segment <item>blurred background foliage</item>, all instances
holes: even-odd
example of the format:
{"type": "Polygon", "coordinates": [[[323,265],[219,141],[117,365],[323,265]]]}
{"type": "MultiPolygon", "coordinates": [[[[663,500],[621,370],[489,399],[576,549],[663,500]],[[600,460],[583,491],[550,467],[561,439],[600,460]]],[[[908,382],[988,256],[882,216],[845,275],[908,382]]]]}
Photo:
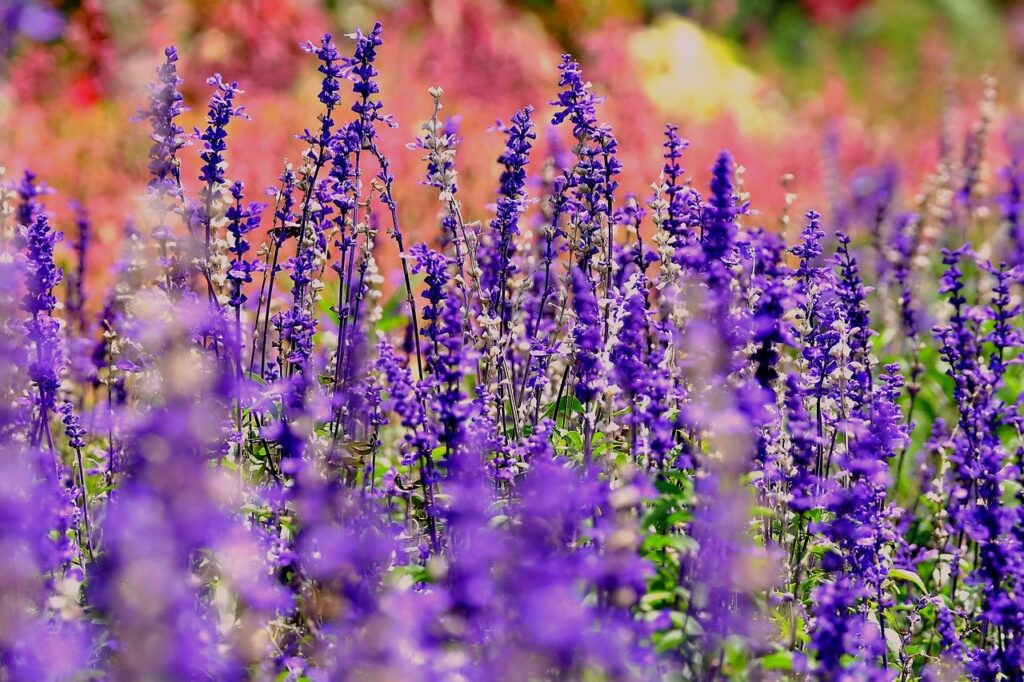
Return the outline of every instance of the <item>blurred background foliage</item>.
{"type": "MultiPolygon", "coordinates": [[[[1015,68],[1024,63],[1024,3],[1019,0],[503,0],[507,10],[534,23],[537,30],[566,50],[577,53],[586,49],[588,36],[610,27],[623,29],[647,42],[647,51],[670,61],[685,43],[707,52],[715,62],[731,62],[768,79],[792,102],[818,96],[837,78],[856,101],[873,100],[881,88],[914,89],[926,84],[920,78],[938,65],[956,75],[1015,68]]],[[[9,60],[29,43],[61,44],[89,52],[106,38],[125,46],[137,46],[146,29],[139,24],[157,14],[177,18],[176,32],[198,38],[211,59],[220,51],[241,49],[241,53],[260,54],[258,43],[275,44],[274,38],[259,31],[279,31],[318,14],[330,18],[344,30],[396,14],[443,17],[454,3],[449,0],[250,0],[0,0],[0,44],[9,60]]],[[[654,71],[665,67],[650,57],[646,62],[654,71]]],[[[676,65],[691,70],[707,62],[676,65]]],[[[250,63],[254,69],[268,64],[266,59],[250,63]]],[[[279,68],[266,75],[272,83],[279,68]]],[[[658,77],[641,71],[640,78],[658,77]]],[[[86,66],[98,67],[95,59],[86,66]]]]}
{"type": "MultiPolygon", "coordinates": [[[[299,147],[292,135],[315,123],[317,74],[313,63],[296,46],[328,30],[342,34],[382,19],[386,31],[381,60],[383,100],[401,126],[385,136],[405,195],[413,195],[422,170],[417,153],[404,149],[431,111],[426,87],[440,84],[446,91],[446,113],[461,115],[465,142],[458,161],[464,191],[486,201],[494,195],[500,139],[484,132],[526,102],[543,108],[556,90],[558,54],[569,50],[581,59],[587,76],[608,99],[600,114],[617,129],[626,166],[623,185],[645,198],[660,166],[660,133],[665,122],[675,122],[693,142],[686,166],[700,184],[717,149],[728,147],[754,169],[746,181],[756,203],[770,211],[783,203],[782,174],[795,173],[800,207],[824,205],[829,162],[852,177],[860,167],[898,159],[908,188],[934,167],[941,129],[961,140],[975,119],[982,73],[999,78],[1001,116],[1020,111],[1020,73],[1024,64],[1024,0],[296,0],[0,0],[0,163],[16,171],[32,166],[67,198],[85,199],[116,240],[125,202],[144,185],[146,133],[129,122],[166,44],[179,45],[192,124],[199,124],[209,90],[203,80],[214,71],[241,82],[253,121],[233,125],[230,175],[263,188],[279,175],[282,158],[297,158],[299,147]],[[826,160],[826,138],[835,140],[835,158],[826,160]]],[[[425,192],[422,203],[402,202],[417,218],[437,212],[425,192]]]]}

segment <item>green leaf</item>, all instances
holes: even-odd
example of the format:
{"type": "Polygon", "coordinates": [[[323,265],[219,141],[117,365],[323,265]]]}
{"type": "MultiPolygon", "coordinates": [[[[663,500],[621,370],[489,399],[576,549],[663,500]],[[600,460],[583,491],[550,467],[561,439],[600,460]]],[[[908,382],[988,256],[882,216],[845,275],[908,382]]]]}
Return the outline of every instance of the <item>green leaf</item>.
{"type": "Polygon", "coordinates": [[[674,592],[666,590],[655,590],[644,594],[640,602],[642,607],[652,608],[654,605],[664,603],[673,603],[676,597],[674,592]]]}
{"type": "Polygon", "coordinates": [[[581,434],[577,431],[569,431],[562,434],[565,440],[574,452],[582,452],[583,448],[583,439],[581,434]]]}
{"type": "Polygon", "coordinates": [[[788,650],[784,650],[775,652],[764,657],[761,661],[761,665],[764,670],[793,670],[793,652],[788,650]]]}
{"type": "Polygon", "coordinates": [[[696,543],[691,537],[680,535],[652,535],[645,538],[642,548],[644,552],[648,552],[668,547],[673,548],[680,552],[686,554],[694,551],[698,548],[696,543]]]}
{"type": "Polygon", "coordinates": [[[1013,508],[1020,506],[1019,496],[1021,492],[1021,484],[1014,480],[1010,479],[1006,479],[1001,482],[1001,502],[1004,507],[1013,508]]]}
{"type": "Polygon", "coordinates": [[[899,580],[908,581],[914,584],[924,595],[928,592],[924,583],[920,576],[915,572],[904,569],[894,568],[889,571],[889,577],[895,580],[899,580]]]}
{"type": "Polygon", "coordinates": [[[546,407],[544,413],[546,417],[553,417],[556,412],[560,415],[566,414],[567,410],[572,413],[578,414],[582,414],[584,410],[581,402],[573,395],[561,397],[557,402],[549,403],[546,407]]]}
{"type": "Polygon", "coordinates": [[[655,646],[656,652],[661,653],[678,647],[684,642],[684,633],[679,630],[671,630],[660,637],[655,646]]]}
{"type": "Polygon", "coordinates": [[[257,384],[263,386],[267,386],[266,382],[264,378],[258,374],[254,372],[250,372],[246,371],[245,376],[251,381],[257,384]]]}
{"type": "Polygon", "coordinates": [[[902,641],[898,633],[893,628],[885,628],[885,639],[888,649],[894,654],[898,656],[902,650],[902,641]]]}

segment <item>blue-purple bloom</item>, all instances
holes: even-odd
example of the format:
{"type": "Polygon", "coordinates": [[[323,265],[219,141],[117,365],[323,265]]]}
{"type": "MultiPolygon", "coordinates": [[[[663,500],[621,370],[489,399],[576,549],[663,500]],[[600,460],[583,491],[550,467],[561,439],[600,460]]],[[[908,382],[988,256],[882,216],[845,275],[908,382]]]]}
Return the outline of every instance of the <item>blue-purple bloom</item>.
{"type": "Polygon", "coordinates": [[[187,143],[184,129],[175,122],[176,118],[189,109],[183,103],[184,99],[178,88],[183,83],[177,72],[178,53],[173,45],[164,50],[165,62],[157,68],[157,80],[150,85],[150,105],[148,109],[140,112],[140,117],[149,120],[152,128],[151,137],[153,141],[149,154],[149,169],[152,176],[149,186],[159,193],[175,195],[179,190],[180,172],[177,154],[187,143]]]}
{"type": "Polygon", "coordinates": [[[219,73],[206,80],[207,84],[215,87],[209,103],[206,128],[201,132],[197,131],[197,136],[203,143],[203,149],[199,155],[203,162],[198,180],[205,184],[199,194],[206,208],[203,219],[208,232],[210,219],[209,205],[220,196],[220,187],[224,182],[224,174],[227,131],[227,126],[232,118],[245,117],[244,108],[235,104],[235,97],[243,92],[238,86],[237,82],[225,83],[219,73]]]}
{"type": "Polygon", "coordinates": [[[513,115],[509,126],[502,129],[507,138],[505,148],[497,162],[503,166],[495,218],[489,223],[492,231],[489,247],[481,256],[484,272],[480,283],[489,297],[489,310],[502,320],[502,331],[509,316],[506,286],[516,269],[512,261],[514,238],[519,234],[518,219],[526,208],[526,169],[533,141],[536,137],[531,119],[532,107],[527,107],[513,115]]]}
{"type": "Polygon", "coordinates": [[[27,339],[35,349],[28,372],[30,378],[38,390],[39,421],[36,426],[38,430],[32,437],[33,442],[38,443],[50,413],[55,409],[56,397],[64,362],[59,332],[60,324],[53,314],[58,302],[53,292],[55,288],[63,279],[63,270],[54,263],[54,248],[64,234],[52,231],[46,216],[38,215],[27,231],[24,266],[26,278],[26,292],[22,300],[21,309],[30,316],[24,324],[27,339]]]}
{"type": "MultiPolygon", "coordinates": [[[[202,141],[199,202],[187,198],[180,179],[182,97],[173,47],[151,88],[150,237],[125,224],[126,249],[105,292],[90,271],[90,227],[81,208],[76,238],[64,252],[42,200],[46,187],[29,172],[0,188],[0,478],[0,668],[10,679],[594,679],[625,680],[801,677],[847,680],[930,679],[940,661],[973,680],[1018,680],[1024,659],[1024,534],[1021,270],[1016,155],[999,198],[979,192],[984,136],[977,128],[963,164],[946,149],[936,181],[909,212],[895,166],[859,171],[844,188],[833,168],[834,221],[810,210],[794,245],[784,242],[793,195],[777,225],[749,208],[740,171],[727,151],[716,156],[707,195],[695,190],[680,164],[687,144],[671,124],[660,139],[649,211],[619,186],[618,142],[576,60],[562,59],[552,125],[572,127],[571,147],[551,134],[545,160],[528,166],[537,139],[531,106],[524,104],[504,127],[496,206],[474,208],[455,181],[456,117],[441,118],[440,89],[430,90],[435,112],[414,147],[425,151],[427,192],[442,202],[441,219],[418,220],[415,241],[400,229],[402,185],[380,101],[379,23],[342,58],[330,34],[304,47],[318,59],[320,116],[296,165],[286,164],[267,209],[226,176],[226,135],[240,89],[216,76],[202,141]],[[376,255],[385,239],[395,239],[404,288],[392,297],[376,255]],[[944,251],[939,275],[936,228],[985,240],[944,251]],[[982,217],[1000,207],[1011,246],[1003,255],[982,217]],[[207,251],[181,247],[172,228],[180,217],[196,247],[205,227],[207,251]],[[341,107],[343,79],[353,87],[351,108],[341,107]],[[264,208],[274,213],[266,236],[258,229],[264,208]]],[[[831,141],[824,161],[839,163],[831,141]]]]}

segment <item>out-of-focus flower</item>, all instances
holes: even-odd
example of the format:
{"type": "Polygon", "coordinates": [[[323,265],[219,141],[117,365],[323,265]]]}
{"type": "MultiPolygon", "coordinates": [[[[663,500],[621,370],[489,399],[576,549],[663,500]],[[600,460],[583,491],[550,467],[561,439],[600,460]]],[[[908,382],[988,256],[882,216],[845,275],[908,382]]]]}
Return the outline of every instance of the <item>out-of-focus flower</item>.
{"type": "Polygon", "coordinates": [[[50,41],[59,37],[63,32],[66,22],[62,15],[45,0],[1,0],[0,5],[0,55],[7,56],[13,47],[18,35],[34,41],[50,41]]]}
{"type": "Polygon", "coordinates": [[[757,74],[738,61],[733,50],[724,39],[706,31],[693,21],[679,17],[665,17],[637,33],[629,42],[630,53],[636,62],[641,86],[654,105],[667,115],[683,112],[701,122],[706,122],[725,112],[734,117],[743,128],[750,131],[765,132],[782,124],[782,112],[764,103],[766,87],[757,74]]]}

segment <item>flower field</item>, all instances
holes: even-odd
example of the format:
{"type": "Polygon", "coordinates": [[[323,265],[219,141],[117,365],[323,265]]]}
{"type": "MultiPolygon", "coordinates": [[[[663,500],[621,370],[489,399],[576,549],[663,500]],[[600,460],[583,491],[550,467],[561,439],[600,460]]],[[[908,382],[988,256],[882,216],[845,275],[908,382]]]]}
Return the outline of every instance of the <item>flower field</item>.
{"type": "MultiPolygon", "coordinates": [[[[775,156],[732,129],[738,147],[694,168],[685,129],[655,119],[635,84],[616,82],[606,93],[570,53],[532,80],[468,119],[502,116],[481,139],[457,109],[465,82],[409,93],[388,76],[389,25],[304,41],[297,73],[258,68],[273,88],[295,77],[316,79],[298,130],[260,124],[289,105],[216,72],[194,82],[185,48],[151,53],[133,125],[148,131],[148,145],[91,150],[121,125],[120,109],[82,109],[83,134],[34,147],[55,180],[31,166],[31,132],[53,128],[57,113],[16,74],[10,84],[27,120],[0,148],[18,162],[0,177],[0,680],[497,680],[1024,680],[1024,303],[1024,127],[998,111],[995,79],[985,78],[972,106],[945,110],[969,124],[940,126],[937,154],[912,153],[847,174],[835,128],[814,151],[823,190],[797,196],[804,179],[777,173],[791,157],[801,171],[812,167],[799,149],[775,156]],[[129,165],[90,177],[89,159],[119,159],[135,151],[145,174],[136,199],[129,165]],[[395,114],[422,113],[419,129],[395,114]],[[70,202],[63,183],[87,190],[70,202]]],[[[24,33],[58,30],[59,16],[43,13],[18,23],[24,33]]],[[[306,30],[312,16],[300,13],[279,21],[306,30]]]]}

